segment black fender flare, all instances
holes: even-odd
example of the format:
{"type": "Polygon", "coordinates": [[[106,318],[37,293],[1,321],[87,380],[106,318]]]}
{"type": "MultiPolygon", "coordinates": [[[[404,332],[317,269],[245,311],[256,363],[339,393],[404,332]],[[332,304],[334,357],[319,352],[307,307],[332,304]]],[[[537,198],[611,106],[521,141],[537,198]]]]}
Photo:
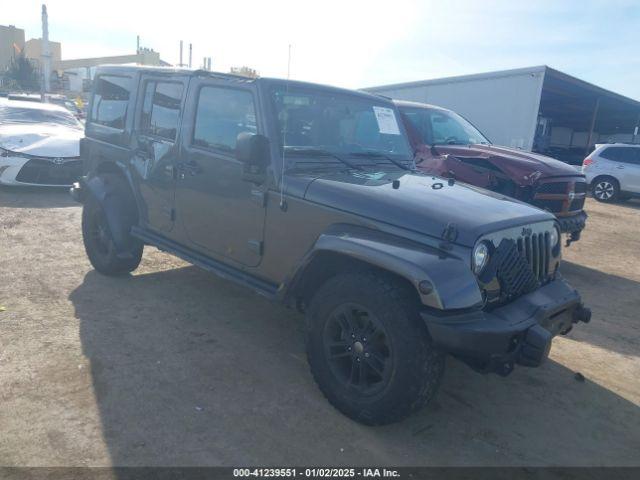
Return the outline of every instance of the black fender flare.
{"type": "Polygon", "coordinates": [[[103,173],[84,179],[82,183],[83,194],[84,198],[88,195],[95,199],[103,210],[108,224],[110,233],[118,256],[123,258],[129,256],[135,245],[139,241],[130,234],[131,228],[138,223],[138,209],[136,200],[131,189],[123,176],[111,173],[103,173]]]}
{"type": "Polygon", "coordinates": [[[423,305],[439,310],[447,310],[475,308],[482,305],[483,299],[478,283],[467,262],[439,249],[420,244],[380,231],[349,225],[334,225],[319,236],[314,245],[297,269],[286,289],[287,292],[292,292],[305,273],[307,267],[319,252],[330,252],[347,256],[378,268],[388,271],[405,279],[415,288],[423,305]]]}

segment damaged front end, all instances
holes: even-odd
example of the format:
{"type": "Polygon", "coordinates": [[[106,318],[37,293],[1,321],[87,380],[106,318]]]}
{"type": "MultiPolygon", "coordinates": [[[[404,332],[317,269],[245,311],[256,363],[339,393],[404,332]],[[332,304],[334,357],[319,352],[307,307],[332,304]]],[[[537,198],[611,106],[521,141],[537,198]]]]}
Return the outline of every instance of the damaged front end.
{"type": "MultiPolygon", "coordinates": [[[[586,226],[587,215],[584,209],[588,187],[584,177],[579,174],[554,176],[539,170],[533,170],[527,165],[518,165],[507,164],[502,157],[490,157],[483,158],[466,158],[456,157],[457,161],[468,165],[473,164],[475,178],[473,183],[484,188],[507,195],[540,208],[553,214],[557,218],[561,233],[567,235],[566,246],[579,239],[581,232],[586,226]]],[[[449,169],[447,173],[449,177],[455,177],[455,171],[449,169]]]]}
{"type": "Polygon", "coordinates": [[[556,216],[561,232],[567,234],[566,246],[580,239],[581,231],[585,228],[587,217],[584,207],[588,187],[584,177],[556,177],[542,179],[537,183],[532,192],[532,197],[529,202],[538,207],[548,211],[556,216]]]}
{"type": "Polygon", "coordinates": [[[533,367],[539,366],[548,356],[553,336],[567,334],[576,322],[589,322],[591,315],[590,310],[584,307],[579,294],[562,277],[558,271],[561,248],[558,227],[549,221],[541,224],[515,228],[487,235],[478,240],[478,244],[487,245],[489,260],[476,275],[484,303],[481,308],[458,312],[444,312],[424,311],[422,315],[431,336],[439,347],[463,360],[476,370],[508,375],[516,364],[533,367]]]}

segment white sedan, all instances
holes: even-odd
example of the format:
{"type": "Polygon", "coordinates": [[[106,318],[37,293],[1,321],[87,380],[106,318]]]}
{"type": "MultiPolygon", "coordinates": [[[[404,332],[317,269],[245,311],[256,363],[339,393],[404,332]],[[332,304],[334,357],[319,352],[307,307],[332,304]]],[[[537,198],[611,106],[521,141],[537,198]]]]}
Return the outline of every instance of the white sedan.
{"type": "Polygon", "coordinates": [[[84,134],[83,127],[71,113],[63,107],[51,104],[34,102],[2,99],[0,103],[0,184],[7,185],[57,186],[70,186],[82,173],[82,163],[79,157],[79,143],[84,134]]]}

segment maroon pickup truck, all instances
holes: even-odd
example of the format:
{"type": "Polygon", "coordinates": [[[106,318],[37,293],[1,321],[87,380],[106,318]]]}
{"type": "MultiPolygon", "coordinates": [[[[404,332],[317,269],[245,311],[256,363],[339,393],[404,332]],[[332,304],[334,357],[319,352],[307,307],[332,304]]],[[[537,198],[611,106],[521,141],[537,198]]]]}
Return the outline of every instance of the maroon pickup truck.
{"type": "Polygon", "coordinates": [[[587,216],[583,209],[587,190],[587,184],[584,176],[572,166],[543,155],[494,145],[476,128],[461,116],[447,109],[415,102],[395,101],[400,111],[414,151],[417,167],[424,172],[454,179],[513,197],[553,213],[559,221],[562,232],[567,234],[567,245],[579,239],[581,232],[584,228],[587,216]]]}

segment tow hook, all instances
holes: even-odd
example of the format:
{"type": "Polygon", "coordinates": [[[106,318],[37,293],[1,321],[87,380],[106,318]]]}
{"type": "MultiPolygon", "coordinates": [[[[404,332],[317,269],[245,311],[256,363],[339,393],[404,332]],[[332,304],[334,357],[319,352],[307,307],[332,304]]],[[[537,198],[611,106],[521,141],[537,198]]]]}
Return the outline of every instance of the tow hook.
{"type": "Polygon", "coordinates": [[[581,235],[581,231],[576,231],[578,232],[572,232],[568,235],[566,240],[565,247],[570,247],[571,243],[579,240],[581,235]]]}
{"type": "Polygon", "coordinates": [[[574,311],[572,317],[573,323],[577,323],[581,321],[585,323],[589,323],[591,319],[592,314],[591,309],[585,307],[581,304],[574,311]]]}

